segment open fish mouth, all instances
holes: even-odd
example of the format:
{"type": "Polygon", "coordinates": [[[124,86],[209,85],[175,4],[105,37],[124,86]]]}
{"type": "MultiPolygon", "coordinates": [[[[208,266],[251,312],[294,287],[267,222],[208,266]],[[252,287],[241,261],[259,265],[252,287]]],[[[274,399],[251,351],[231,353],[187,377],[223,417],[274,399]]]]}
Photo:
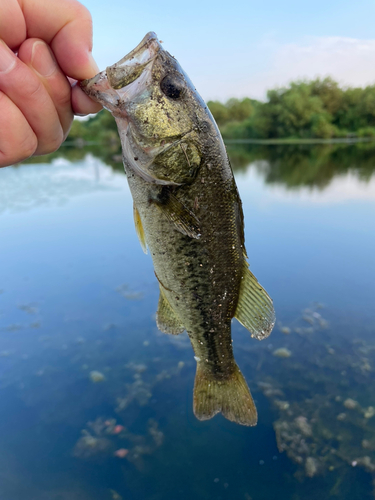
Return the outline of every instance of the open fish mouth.
{"type": "Polygon", "coordinates": [[[134,49],[117,63],[111,66],[107,67],[107,78],[112,88],[117,89],[123,88],[131,83],[139,77],[147,65],[148,65],[153,61],[160,50],[163,50],[154,32],[149,32],[143,39],[138,46],[134,49]]]}
{"type": "Polygon", "coordinates": [[[159,52],[164,50],[154,32],[149,32],[137,46],[119,61],[113,65],[108,67],[93,78],[81,81],[80,85],[86,93],[111,111],[118,106],[120,99],[128,98],[130,93],[126,88],[143,76],[142,80],[146,80],[150,71],[144,71],[149,68],[159,52]]]}

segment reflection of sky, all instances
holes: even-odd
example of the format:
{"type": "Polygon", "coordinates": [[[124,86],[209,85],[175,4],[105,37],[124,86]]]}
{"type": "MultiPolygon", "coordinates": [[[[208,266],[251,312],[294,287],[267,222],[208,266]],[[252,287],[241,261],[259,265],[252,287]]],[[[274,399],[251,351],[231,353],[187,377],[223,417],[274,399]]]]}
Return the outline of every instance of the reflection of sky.
{"type": "MultiPolygon", "coordinates": [[[[35,164],[13,168],[3,169],[1,173],[0,198],[0,213],[26,211],[32,208],[51,205],[61,205],[66,203],[72,198],[96,192],[119,190],[123,190],[126,180],[123,173],[115,171],[100,160],[88,154],[82,162],[72,163],[62,158],[58,158],[50,164],[35,164]]],[[[300,187],[292,189],[287,189],[279,183],[265,185],[262,170],[258,162],[248,166],[246,173],[237,172],[237,182],[242,186],[241,193],[250,193],[253,203],[257,201],[261,206],[278,203],[305,204],[330,204],[359,200],[371,202],[375,202],[375,176],[367,181],[362,180],[355,174],[350,173],[346,175],[336,176],[326,187],[300,187]]],[[[130,192],[126,189],[126,196],[130,196],[130,192]]]]}
{"type": "Polygon", "coordinates": [[[265,185],[259,173],[250,169],[244,174],[238,174],[237,180],[244,208],[246,239],[250,263],[260,281],[270,292],[279,308],[291,311],[299,304],[303,307],[303,302],[320,301],[330,305],[340,314],[349,311],[359,311],[363,314],[373,314],[373,298],[375,294],[375,220],[374,216],[375,188],[374,180],[367,183],[359,180],[351,174],[335,178],[329,186],[322,190],[305,188],[286,190],[280,185],[265,185]]]}
{"type": "Polygon", "coordinates": [[[72,197],[97,191],[118,189],[122,185],[124,180],[121,175],[115,174],[111,168],[89,155],[84,162],[72,164],[61,158],[57,159],[50,164],[36,164],[14,168],[3,169],[1,173],[0,196],[0,213],[8,211],[20,211],[44,205],[55,204],[64,204],[72,197]]]}
{"type": "MultiPolygon", "coordinates": [[[[135,292],[155,281],[150,256],[144,256],[136,237],[132,217],[132,202],[125,175],[113,171],[98,160],[88,156],[84,161],[73,164],[60,159],[51,165],[31,165],[3,170],[0,201],[0,222],[2,263],[0,289],[7,291],[0,297],[15,304],[42,300],[48,302],[53,323],[55,313],[64,318],[95,318],[111,322],[111,313],[119,315],[109,300],[114,289],[125,282],[135,292]]],[[[328,303],[340,310],[344,308],[367,311],[375,293],[374,285],[375,221],[373,217],[375,182],[362,183],[350,174],[336,178],[324,191],[303,189],[288,191],[279,186],[265,184],[259,173],[250,168],[245,174],[239,172],[237,180],[244,206],[246,241],[251,266],[254,272],[273,297],[278,309],[297,309],[314,300],[328,303]]],[[[149,303],[148,314],[152,315],[157,304],[149,303]]]]}
{"type": "Polygon", "coordinates": [[[322,187],[305,187],[301,186],[287,189],[280,183],[264,185],[262,173],[257,174],[255,169],[250,165],[247,171],[243,176],[239,172],[237,178],[238,182],[242,183],[244,192],[249,192],[263,204],[280,202],[284,203],[288,202],[298,204],[304,203],[311,204],[331,204],[359,200],[371,202],[375,202],[375,175],[369,181],[358,178],[358,175],[351,173],[335,177],[327,186],[322,187]]]}

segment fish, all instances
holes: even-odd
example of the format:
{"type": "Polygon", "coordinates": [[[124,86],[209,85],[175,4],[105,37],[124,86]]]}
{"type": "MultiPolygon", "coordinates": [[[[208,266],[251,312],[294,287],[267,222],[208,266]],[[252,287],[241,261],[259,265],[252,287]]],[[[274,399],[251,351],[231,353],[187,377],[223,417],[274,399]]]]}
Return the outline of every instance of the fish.
{"type": "Polygon", "coordinates": [[[234,358],[232,346],[231,329],[232,318],[236,318],[258,340],[268,337],[275,323],[275,314],[272,300],[249,269],[244,236],[244,218],[241,201],[224,144],[217,126],[207,106],[176,59],[163,48],[155,33],[149,32],[137,47],[119,61],[89,80],[84,80],[80,84],[85,93],[111,112],[116,121],[122,146],[124,167],[134,203],[134,219],[136,231],[144,252],[150,251],[160,292],[156,320],[158,328],[166,334],[177,335],[186,330],[194,350],[196,365],[193,400],[193,411],[198,420],[207,420],[220,413],[228,420],[247,426],[257,425],[257,411],[248,386],[234,358]]]}

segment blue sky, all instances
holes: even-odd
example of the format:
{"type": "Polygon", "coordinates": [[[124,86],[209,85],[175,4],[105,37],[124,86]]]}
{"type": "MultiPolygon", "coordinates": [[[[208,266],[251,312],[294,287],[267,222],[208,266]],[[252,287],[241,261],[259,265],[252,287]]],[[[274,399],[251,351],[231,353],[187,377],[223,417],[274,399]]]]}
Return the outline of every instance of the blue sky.
{"type": "Polygon", "coordinates": [[[156,1],[144,0],[138,2],[82,0],[93,16],[94,28],[94,55],[101,69],[117,61],[133,48],[148,31],[155,31],[164,43],[164,47],[177,58],[204,98],[225,100],[231,96],[265,98],[267,88],[285,85],[292,79],[331,75],[344,85],[364,85],[375,82],[375,1],[362,0],[352,1],[323,1],[307,2],[287,0],[282,2],[273,0],[267,2],[195,0],[184,2],[173,0],[156,1]]]}

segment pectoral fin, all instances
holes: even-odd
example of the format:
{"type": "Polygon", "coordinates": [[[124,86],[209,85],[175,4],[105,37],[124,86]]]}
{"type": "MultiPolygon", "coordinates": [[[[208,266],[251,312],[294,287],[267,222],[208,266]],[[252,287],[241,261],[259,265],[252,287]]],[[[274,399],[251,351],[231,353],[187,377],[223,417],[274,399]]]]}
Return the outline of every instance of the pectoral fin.
{"type": "Polygon", "coordinates": [[[259,283],[256,278],[250,271],[248,267],[248,263],[244,260],[243,276],[240,289],[240,294],[235,316],[240,323],[251,332],[251,336],[261,340],[269,336],[275,323],[275,314],[272,300],[264,289],[259,283]]]}
{"type": "Polygon", "coordinates": [[[198,219],[193,212],[186,207],[173,193],[169,193],[160,201],[155,203],[160,210],[174,226],[176,230],[187,236],[197,239],[201,236],[198,219]]]}
{"type": "Polygon", "coordinates": [[[146,255],[147,253],[147,247],[145,234],[144,230],[139,213],[134,203],[133,205],[133,213],[136,232],[142,248],[142,249],[146,255]]]}
{"type": "Polygon", "coordinates": [[[160,288],[160,293],[157,313],[156,318],[157,327],[164,333],[171,334],[179,334],[183,332],[185,328],[176,314],[173,310],[165,296],[161,287],[160,288]]]}

